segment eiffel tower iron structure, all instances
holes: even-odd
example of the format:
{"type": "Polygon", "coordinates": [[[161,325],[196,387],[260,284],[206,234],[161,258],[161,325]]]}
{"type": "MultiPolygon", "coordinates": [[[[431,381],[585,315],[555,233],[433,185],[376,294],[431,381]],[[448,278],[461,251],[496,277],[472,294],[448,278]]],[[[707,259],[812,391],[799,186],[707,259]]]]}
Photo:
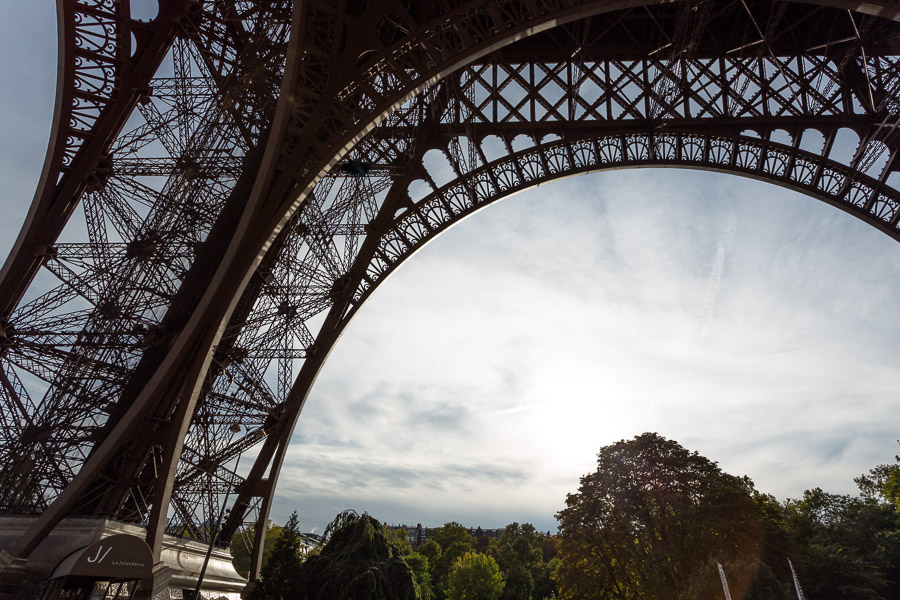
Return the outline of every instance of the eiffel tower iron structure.
{"type": "MultiPolygon", "coordinates": [[[[59,0],[59,80],[51,138],[32,207],[0,275],[0,514],[34,516],[28,528],[4,553],[5,561],[26,560],[63,519],[79,515],[140,525],[157,561],[165,534],[205,540],[226,497],[230,509],[218,540],[226,544],[244,525],[266,523],[290,436],[317,374],[347,324],[382,281],[418,248],[459,220],[505,196],[561,177],[625,167],[681,167],[713,170],[770,182],[819,198],[900,241],[900,3],[895,0],[592,0],[160,0],[153,19],[132,19],[129,0],[59,0]],[[840,135],[855,140],[848,158],[835,150],[840,135]],[[234,468],[239,455],[252,449],[241,473],[234,468]]],[[[252,578],[258,574],[264,527],[257,526],[252,578]]]]}

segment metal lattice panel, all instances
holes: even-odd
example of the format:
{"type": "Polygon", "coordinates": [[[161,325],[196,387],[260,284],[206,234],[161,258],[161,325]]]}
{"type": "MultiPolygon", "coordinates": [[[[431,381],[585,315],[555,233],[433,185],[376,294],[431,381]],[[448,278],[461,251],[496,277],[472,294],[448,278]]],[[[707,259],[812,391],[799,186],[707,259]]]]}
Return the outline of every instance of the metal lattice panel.
{"type": "MultiPolygon", "coordinates": [[[[0,492],[5,511],[30,512],[42,510],[67,484],[122,406],[117,406],[147,350],[166,340],[166,315],[199,250],[234,190],[240,173],[254,168],[256,150],[267,130],[277,96],[287,35],[286,14],[282,5],[281,21],[272,21],[273,15],[256,9],[228,15],[215,6],[206,17],[191,13],[192,21],[180,23],[181,30],[163,62],[159,73],[141,93],[135,112],[107,151],[103,169],[93,172],[81,198],[81,221],[73,224],[87,241],[46,246],[35,287],[51,288],[21,303],[7,318],[4,372],[16,389],[24,410],[3,413],[8,420],[2,449],[7,476],[14,482],[0,492]],[[33,398],[19,377],[37,378],[47,390],[33,398]],[[254,78],[239,82],[243,72],[253,72],[254,78]],[[243,30],[241,37],[228,32],[237,25],[243,30]],[[38,471],[40,478],[15,476],[38,471]]],[[[77,140],[65,150],[75,156],[83,145],[77,140]]],[[[131,509],[140,516],[146,506],[131,509]]]]}
{"type": "Polygon", "coordinates": [[[167,522],[170,532],[205,539],[226,495],[236,499],[222,538],[227,540],[245,519],[264,521],[289,437],[317,371],[348,321],[383,278],[424,243],[466,215],[512,192],[563,176],[617,167],[674,166],[713,169],[771,181],[819,197],[899,239],[900,195],[888,178],[898,170],[900,135],[900,8],[884,1],[878,17],[831,6],[772,1],[632,2],[619,3],[524,0],[477,2],[227,2],[180,3],[171,1],[151,24],[132,21],[111,1],[67,2],[63,14],[72,50],[56,118],[74,127],[53,145],[44,193],[56,226],[21,238],[3,273],[5,311],[0,317],[0,368],[4,426],[0,439],[0,511],[44,513],[18,550],[26,555],[56,518],[72,513],[109,516],[146,525],[152,543],[167,522]],[[848,161],[830,156],[841,129],[853,131],[860,141],[848,161]],[[238,456],[258,444],[257,456],[246,479],[235,474],[238,456]],[[127,44],[133,32],[140,43],[133,56],[127,44]],[[812,150],[804,142],[817,134],[821,142],[812,150]],[[96,104],[81,112],[82,95],[96,104]]]}

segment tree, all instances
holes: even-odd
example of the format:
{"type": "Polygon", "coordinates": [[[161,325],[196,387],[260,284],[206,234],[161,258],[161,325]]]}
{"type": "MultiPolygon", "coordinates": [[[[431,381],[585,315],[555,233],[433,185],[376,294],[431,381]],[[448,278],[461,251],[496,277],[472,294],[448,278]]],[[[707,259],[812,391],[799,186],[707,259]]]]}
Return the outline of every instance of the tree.
{"type": "Polygon", "coordinates": [[[488,555],[470,551],[457,559],[450,572],[448,579],[448,589],[447,596],[448,600],[499,600],[504,588],[504,579],[496,562],[488,555]]]}
{"type": "Polygon", "coordinates": [[[779,581],[791,588],[792,576],[789,569],[788,559],[796,553],[796,545],[792,537],[788,532],[784,507],[774,496],[753,491],[752,495],[760,512],[762,531],[762,542],[758,554],[759,561],[768,567],[779,581]]]}
{"type": "Polygon", "coordinates": [[[394,546],[385,538],[381,523],[367,514],[359,515],[353,511],[344,511],[326,528],[324,536],[325,544],[319,554],[309,557],[303,564],[293,585],[293,597],[299,600],[416,600],[416,586],[412,570],[394,546]]]}
{"type": "Polygon", "coordinates": [[[261,571],[260,581],[256,583],[249,596],[250,600],[287,599],[296,597],[293,592],[296,581],[299,577],[302,560],[300,556],[300,547],[301,541],[297,514],[295,510],[273,544],[268,560],[261,571]]]}
{"type": "Polygon", "coordinates": [[[475,547],[475,539],[464,526],[457,522],[447,522],[444,526],[432,529],[428,537],[440,545],[444,552],[455,542],[460,542],[474,549],[475,547]]]}
{"type": "Polygon", "coordinates": [[[383,532],[388,542],[397,548],[401,555],[406,556],[414,550],[409,540],[408,533],[405,527],[397,529],[390,529],[386,523],[383,527],[383,532]]]}
{"type": "Polygon", "coordinates": [[[900,598],[900,513],[894,505],[869,497],[862,498],[828,493],[819,488],[805,491],[801,499],[785,501],[786,520],[790,537],[796,541],[797,551],[793,559],[805,592],[811,597],[839,596],[858,598],[888,598],[894,600],[900,598]]]}
{"type": "Polygon", "coordinates": [[[558,557],[554,557],[547,561],[542,563],[540,574],[535,580],[534,590],[531,597],[535,600],[540,600],[558,597],[558,587],[554,575],[561,565],[561,561],[558,557]]]}
{"type": "Polygon", "coordinates": [[[458,559],[464,555],[474,550],[472,544],[457,540],[450,543],[437,560],[432,570],[432,579],[436,584],[437,597],[440,599],[448,597],[449,575],[458,559]]]}
{"type": "Polygon", "coordinates": [[[430,565],[427,557],[417,552],[413,552],[403,557],[405,561],[409,566],[414,576],[416,591],[416,596],[417,600],[430,600],[434,597],[434,593],[431,584],[430,565]]]}
{"type": "Polygon", "coordinates": [[[533,525],[527,523],[522,525],[514,522],[505,527],[496,539],[491,542],[488,553],[495,559],[505,576],[506,584],[502,596],[503,600],[530,600],[535,586],[535,581],[542,575],[542,536],[535,529],[533,525]]]}
{"type": "Polygon", "coordinates": [[[892,504],[900,510],[900,456],[895,456],[896,463],[879,465],[870,470],[868,474],[854,479],[864,497],[883,500],[892,504]]]}
{"type": "Polygon", "coordinates": [[[855,548],[843,544],[814,542],[805,547],[799,557],[797,567],[803,586],[804,593],[811,598],[824,598],[831,597],[876,600],[884,600],[879,591],[885,587],[885,582],[875,565],[865,560],[855,548]]]}
{"type": "Polygon", "coordinates": [[[722,472],[715,463],[654,433],[646,433],[629,441],[624,440],[602,448],[598,454],[597,471],[582,477],[578,493],[567,495],[566,508],[556,515],[559,522],[558,548],[561,564],[556,572],[561,598],[673,598],[686,587],[693,574],[714,558],[726,562],[744,554],[757,555],[762,537],[759,510],[751,495],[753,483],[722,472]]]}
{"type": "MultiPolygon", "coordinates": [[[[789,600],[790,598],[783,585],[768,566],[753,556],[743,556],[734,561],[726,562],[723,566],[732,596],[740,600],[789,600]]],[[[723,598],[723,589],[716,560],[710,560],[704,567],[696,571],[678,596],[678,600],[718,600],[723,598]]]]}
{"type": "Polygon", "coordinates": [[[440,599],[447,598],[448,580],[449,574],[458,558],[475,549],[476,544],[475,539],[466,528],[457,522],[450,522],[441,527],[431,529],[429,533],[429,539],[420,551],[425,552],[433,552],[433,548],[425,551],[424,546],[428,546],[432,541],[441,549],[439,554],[433,561],[429,555],[431,567],[431,576],[436,596],[440,599]]]}
{"type": "MultiPolygon", "coordinates": [[[[251,553],[255,536],[255,526],[250,526],[236,533],[232,540],[229,549],[233,559],[233,564],[236,571],[241,574],[249,573],[251,565],[251,553]]],[[[282,527],[269,520],[267,526],[264,544],[262,566],[266,564],[274,546],[281,533],[282,527]]]]}
{"type": "Polygon", "coordinates": [[[433,540],[428,540],[420,545],[417,550],[418,553],[424,556],[428,559],[429,564],[433,566],[441,556],[443,552],[441,546],[433,540]]]}

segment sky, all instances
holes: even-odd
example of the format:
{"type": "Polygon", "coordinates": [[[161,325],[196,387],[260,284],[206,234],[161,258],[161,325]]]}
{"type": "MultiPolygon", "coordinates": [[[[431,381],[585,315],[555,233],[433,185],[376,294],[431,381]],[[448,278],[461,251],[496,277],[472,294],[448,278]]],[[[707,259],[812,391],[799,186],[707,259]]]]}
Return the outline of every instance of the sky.
{"type": "MultiPolygon", "coordinates": [[[[389,522],[435,526],[451,521],[488,528],[516,521],[555,531],[555,515],[584,474],[593,470],[599,447],[653,430],[719,463],[726,472],[751,477],[759,489],[784,500],[817,486],[836,493],[855,493],[852,478],[898,454],[895,386],[900,379],[900,326],[895,307],[900,296],[900,245],[873,228],[824,203],[771,185],[723,174],[671,169],[618,171],[574,178],[535,188],[479,212],[430,243],[380,286],[346,331],[325,366],[301,416],[281,477],[272,516],[279,523],[296,509],[304,531],[320,531],[337,512],[350,507],[389,522]]],[[[27,212],[46,150],[55,89],[55,19],[53,2],[14,3],[22,18],[0,20],[0,174],[0,255],[5,257],[27,212]]]]}

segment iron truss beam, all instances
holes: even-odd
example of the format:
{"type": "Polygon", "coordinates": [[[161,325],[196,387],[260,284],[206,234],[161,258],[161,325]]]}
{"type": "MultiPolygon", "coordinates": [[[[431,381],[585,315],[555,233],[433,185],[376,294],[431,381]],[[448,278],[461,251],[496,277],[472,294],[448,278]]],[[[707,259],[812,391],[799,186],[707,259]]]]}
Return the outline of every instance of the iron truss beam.
{"type": "MultiPolygon", "coordinates": [[[[264,523],[290,435],[316,374],[345,326],[378,284],[426,241],[469,213],[515,191],[567,175],[620,167],[677,166],[718,170],[769,181],[821,198],[899,239],[900,195],[890,182],[900,155],[900,8],[890,1],[865,4],[730,1],[617,3],[522,0],[425,3],[392,1],[333,4],[324,0],[297,3],[193,2],[177,19],[165,9],[148,28],[169,42],[151,79],[116,113],[117,125],[93,151],[104,160],[91,179],[60,195],[65,201],[45,209],[61,224],[42,234],[39,250],[17,248],[6,264],[29,263],[23,271],[5,267],[10,307],[0,326],[0,383],[4,425],[0,447],[0,511],[42,514],[15,551],[26,556],[59,518],[71,513],[108,516],[145,525],[152,544],[164,530],[204,540],[226,494],[236,499],[222,538],[226,542],[245,521],[264,523]],[[832,150],[842,128],[859,140],[850,158],[840,159],[832,150]],[[238,456],[257,445],[257,458],[243,478],[234,471],[238,456]]],[[[123,40],[134,22],[110,12],[108,37],[123,40]]],[[[81,37],[78,21],[63,11],[67,35],[81,37]]],[[[57,135],[48,157],[70,152],[57,135]]],[[[84,138],[101,139],[99,117],[84,138]]],[[[110,97],[128,88],[114,77],[110,97]]]]}

